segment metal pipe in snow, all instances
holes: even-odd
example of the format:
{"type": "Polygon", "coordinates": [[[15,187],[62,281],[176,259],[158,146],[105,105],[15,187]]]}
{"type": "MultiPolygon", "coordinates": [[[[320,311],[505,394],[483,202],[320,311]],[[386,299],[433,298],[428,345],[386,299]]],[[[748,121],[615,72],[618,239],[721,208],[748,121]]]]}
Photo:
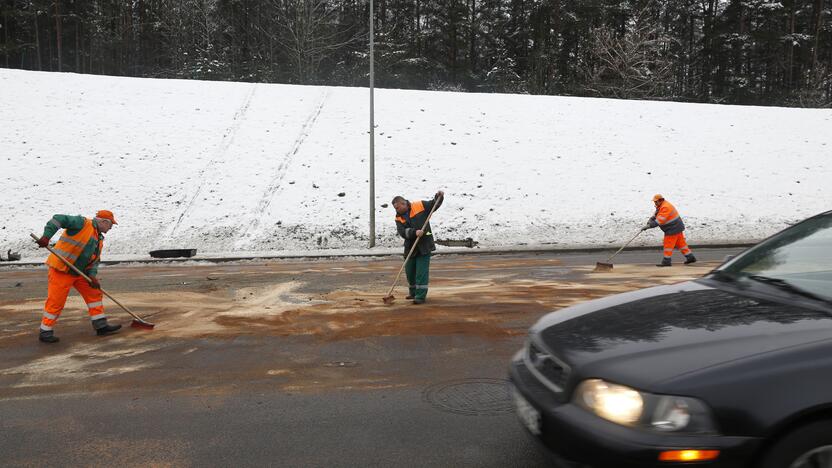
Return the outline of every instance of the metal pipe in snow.
{"type": "Polygon", "coordinates": [[[374,178],[375,174],[374,163],[374,5],[373,0],[370,0],[369,9],[369,49],[370,71],[369,75],[370,79],[370,130],[369,153],[369,166],[370,170],[369,181],[370,194],[369,195],[369,205],[370,211],[369,216],[369,248],[375,247],[375,193],[374,178]]]}

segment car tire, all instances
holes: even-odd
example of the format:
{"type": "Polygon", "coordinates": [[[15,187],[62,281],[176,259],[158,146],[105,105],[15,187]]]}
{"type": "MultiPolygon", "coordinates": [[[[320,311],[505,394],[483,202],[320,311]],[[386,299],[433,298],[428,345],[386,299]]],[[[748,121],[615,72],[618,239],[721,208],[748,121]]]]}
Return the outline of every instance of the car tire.
{"type": "Polygon", "coordinates": [[[828,451],[828,456],[832,459],[832,421],[826,420],[808,424],[792,431],[776,442],[769,450],[764,453],[761,461],[760,468],[804,468],[816,465],[808,464],[803,465],[799,464],[800,459],[818,450],[828,451]],[[829,450],[822,450],[825,446],[829,450]]]}

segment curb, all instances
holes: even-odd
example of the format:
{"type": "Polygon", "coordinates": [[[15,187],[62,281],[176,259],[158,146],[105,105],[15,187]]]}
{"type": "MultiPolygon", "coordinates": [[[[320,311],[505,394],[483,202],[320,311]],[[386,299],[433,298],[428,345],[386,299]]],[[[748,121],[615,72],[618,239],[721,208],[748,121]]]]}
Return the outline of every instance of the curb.
{"type": "MultiPolygon", "coordinates": [[[[195,262],[222,263],[257,260],[335,259],[346,258],[366,258],[403,257],[402,252],[386,250],[377,252],[326,253],[322,252],[303,254],[246,255],[227,257],[201,257],[157,259],[136,259],[102,260],[101,265],[115,265],[127,263],[150,264],[165,264],[195,262]]],[[[446,248],[438,249],[434,255],[499,255],[522,254],[584,254],[606,252],[614,252],[618,247],[544,248],[540,246],[523,247],[519,246],[514,248],[446,248]]],[[[756,243],[725,243],[723,244],[708,244],[690,245],[694,249],[713,249],[748,248],[756,243]]],[[[0,269],[18,267],[29,267],[43,265],[43,261],[19,261],[0,263],[0,269]]],[[[629,248],[622,254],[628,251],[650,251],[658,249],[660,245],[653,246],[637,246],[629,248]]]]}

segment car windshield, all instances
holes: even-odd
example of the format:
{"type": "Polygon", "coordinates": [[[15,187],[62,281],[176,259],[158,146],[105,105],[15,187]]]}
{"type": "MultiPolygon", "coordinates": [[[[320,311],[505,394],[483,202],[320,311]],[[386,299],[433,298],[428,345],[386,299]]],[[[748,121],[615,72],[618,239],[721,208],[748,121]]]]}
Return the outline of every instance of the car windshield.
{"type": "Polygon", "coordinates": [[[747,252],[728,263],[715,272],[716,278],[731,279],[757,282],[779,290],[786,294],[798,295],[828,302],[832,300],[832,211],[809,219],[790,228],[754,247],[747,252]]]}

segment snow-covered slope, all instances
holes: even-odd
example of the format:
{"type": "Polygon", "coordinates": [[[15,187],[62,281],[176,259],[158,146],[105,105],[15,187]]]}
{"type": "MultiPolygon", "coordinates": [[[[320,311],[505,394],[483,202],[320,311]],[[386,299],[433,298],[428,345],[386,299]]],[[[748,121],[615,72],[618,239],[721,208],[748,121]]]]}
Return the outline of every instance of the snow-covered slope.
{"type": "MultiPolygon", "coordinates": [[[[558,247],[607,246],[628,238],[652,213],[651,196],[658,191],[677,205],[687,224],[691,243],[757,240],[800,218],[832,208],[832,111],[707,105],[538,96],[382,90],[376,92],[376,213],[380,246],[397,246],[390,198],[399,194],[411,199],[429,198],[439,188],[448,195],[433,224],[438,238],[474,238],[483,246],[545,245],[558,247]]],[[[368,243],[368,89],[123,78],[0,70],[0,215],[0,249],[33,251],[28,232],[39,232],[53,213],[92,215],[99,208],[113,209],[120,224],[107,236],[110,254],[144,254],[153,248],[192,247],[211,252],[361,248],[368,243]]],[[[657,243],[656,230],[639,241],[657,243]]]]}

